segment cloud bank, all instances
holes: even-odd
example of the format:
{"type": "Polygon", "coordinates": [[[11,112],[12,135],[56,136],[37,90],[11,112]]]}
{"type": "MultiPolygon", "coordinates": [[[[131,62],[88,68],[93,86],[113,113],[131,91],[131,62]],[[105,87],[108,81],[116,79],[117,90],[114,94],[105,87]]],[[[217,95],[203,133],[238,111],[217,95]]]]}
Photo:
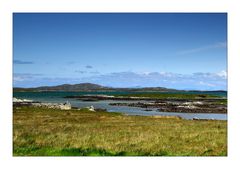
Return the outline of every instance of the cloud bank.
{"type": "Polygon", "coordinates": [[[225,70],[215,73],[207,73],[199,72],[191,74],[180,74],[168,72],[117,72],[106,74],[96,74],[88,77],[76,78],[60,78],[42,77],[38,74],[14,74],[13,81],[14,79],[14,86],[21,87],[33,87],[44,85],[56,85],[68,83],[71,84],[82,83],[86,82],[99,84],[104,86],[119,87],[163,87],[179,89],[192,90],[227,90],[227,72],[225,70]]]}

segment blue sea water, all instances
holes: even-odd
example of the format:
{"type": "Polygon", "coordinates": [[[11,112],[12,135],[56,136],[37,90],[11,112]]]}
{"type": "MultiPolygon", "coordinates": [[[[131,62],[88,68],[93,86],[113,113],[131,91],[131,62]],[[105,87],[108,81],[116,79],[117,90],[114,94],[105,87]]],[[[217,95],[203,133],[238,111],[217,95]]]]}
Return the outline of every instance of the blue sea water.
{"type": "MultiPolygon", "coordinates": [[[[156,110],[158,109],[154,109],[151,111],[144,111],[146,110],[142,108],[123,106],[113,106],[109,105],[109,103],[124,102],[139,102],[137,101],[119,101],[115,100],[113,101],[109,100],[99,101],[82,101],[75,99],[64,98],[64,96],[82,95],[91,94],[102,94],[106,95],[121,94],[127,94],[130,92],[14,92],[12,96],[17,98],[24,99],[28,99],[36,101],[54,103],[59,103],[70,102],[72,106],[77,107],[84,107],[93,106],[96,108],[100,108],[107,109],[107,111],[112,112],[120,112],[124,113],[128,115],[139,115],[146,116],[153,115],[174,116],[179,116],[186,119],[191,119],[195,118],[204,119],[210,119],[227,120],[227,115],[225,114],[217,114],[197,113],[186,113],[164,112],[160,112],[156,110]]],[[[225,97],[227,97],[227,92],[221,92],[223,91],[215,92],[197,92],[193,91],[188,93],[199,94],[208,94],[220,96],[225,97]]],[[[174,92],[177,93],[184,93],[182,92],[174,92]]]]}
{"type": "MultiPolygon", "coordinates": [[[[52,98],[56,98],[57,99],[62,98],[65,96],[72,96],[77,95],[75,96],[82,95],[93,94],[91,95],[99,94],[106,95],[123,94],[130,94],[135,92],[123,92],[117,91],[115,92],[14,92],[13,95],[15,97],[24,98],[41,99],[43,98],[47,100],[52,98]]],[[[186,93],[193,94],[208,94],[218,96],[227,97],[227,92],[223,91],[216,92],[210,91],[191,91],[186,93]]],[[[163,92],[166,93],[178,93],[182,94],[187,92],[163,92]]],[[[140,93],[145,93],[143,92],[137,92],[140,93]]]]}

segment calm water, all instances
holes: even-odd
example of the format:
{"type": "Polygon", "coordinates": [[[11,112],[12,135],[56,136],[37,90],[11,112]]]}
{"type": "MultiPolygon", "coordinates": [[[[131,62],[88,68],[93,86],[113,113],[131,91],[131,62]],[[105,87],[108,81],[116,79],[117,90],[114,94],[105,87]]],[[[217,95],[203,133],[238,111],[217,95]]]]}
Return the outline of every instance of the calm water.
{"type": "MultiPolygon", "coordinates": [[[[130,93],[128,92],[15,92],[13,95],[14,97],[24,99],[28,99],[36,101],[44,102],[57,103],[70,102],[72,106],[77,107],[82,107],[93,106],[96,108],[102,108],[106,109],[110,112],[122,112],[129,115],[141,115],[145,116],[152,115],[178,116],[187,119],[199,118],[200,119],[210,119],[227,120],[227,115],[225,114],[214,114],[192,113],[174,113],[160,112],[155,109],[152,110],[154,111],[144,111],[146,110],[142,108],[123,106],[113,106],[109,105],[109,103],[124,102],[129,103],[136,102],[140,102],[138,101],[115,101],[117,100],[112,101],[108,100],[104,101],[98,101],[94,102],[90,101],[82,101],[74,99],[64,98],[63,99],[64,96],[75,95],[97,94],[103,94],[107,95],[118,94],[130,93]]],[[[210,94],[222,96],[226,97],[228,93],[224,92],[212,92],[214,93],[208,92],[198,92],[200,94],[210,94]]],[[[192,92],[192,93],[196,93],[197,92],[192,92]]]]}

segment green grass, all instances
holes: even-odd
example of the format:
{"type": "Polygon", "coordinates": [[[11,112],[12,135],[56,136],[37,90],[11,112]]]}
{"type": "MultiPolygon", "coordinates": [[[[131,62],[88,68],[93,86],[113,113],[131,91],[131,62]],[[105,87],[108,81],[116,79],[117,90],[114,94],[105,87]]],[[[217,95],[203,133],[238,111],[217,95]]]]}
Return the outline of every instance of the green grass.
{"type": "Polygon", "coordinates": [[[118,113],[96,112],[92,112],[85,110],[60,110],[39,108],[24,107],[13,110],[13,152],[14,156],[227,156],[227,121],[197,121],[187,120],[171,117],[155,117],[133,116],[125,116],[118,113]]]}
{"type": "Polygon", "coordinates": [[[207,94],[199,94],[183,93],[158,93],[147,92],[143,93],[137,93],[121,94],[115,94],[115,96],[119,96],[136,97],[146,97],[160,99],[208,99],[217,98],[221,98],[220,96],[216,96],[207,94]]]}
{"type": "Polygon", "coordinates": [[[223,105],[227,105],[227,99],[221,99],[223,100],[218,100],[211,103],[223,105]]]}

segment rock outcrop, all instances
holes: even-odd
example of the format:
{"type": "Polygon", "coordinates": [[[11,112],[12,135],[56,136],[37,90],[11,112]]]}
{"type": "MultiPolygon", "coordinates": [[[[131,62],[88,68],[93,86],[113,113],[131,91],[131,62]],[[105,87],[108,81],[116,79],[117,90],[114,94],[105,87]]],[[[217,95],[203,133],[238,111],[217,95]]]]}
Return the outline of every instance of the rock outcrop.
{"type": "Polygon", "coordinates": [[[69,103],[33,103],[32,105],[36,107],[42,107],[51,108],[65,110],[70,110],[71,108],[71,104],[69,103]]]}
{"type": "Polygon", "coordinates": [[[23,99],[13,98],[13,105],[16,106],[27,106],[42,107],[51,108],[65,110],[70,110],[71,108],[71,104],[69,102],[63,103],[44,103],[38,102],[31,100],[23,99]]]}

